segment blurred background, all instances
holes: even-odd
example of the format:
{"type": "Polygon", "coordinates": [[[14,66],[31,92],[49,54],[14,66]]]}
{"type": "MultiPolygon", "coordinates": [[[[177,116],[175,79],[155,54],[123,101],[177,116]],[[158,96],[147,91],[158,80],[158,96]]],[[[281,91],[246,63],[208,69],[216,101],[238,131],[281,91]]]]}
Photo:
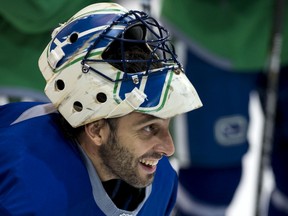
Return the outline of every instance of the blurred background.
{"type": "MultiPolygon", "coordinates": [[[[77,8],[77,2],[81,2],[78,6],[79,10],[83,6],[91,3],[94,1],[70,1],[74,4],[64,3],[60,6],[55,8],[55,13],[50,9],[51,13],[46,17],[42,17],[43,12],[37,11],[34,18],[25,19],[25,13],[22,14],[20,8],[27,9],[23,0],[20,5],[13,0],[5,3],[8,9],[3,6],[0,10],[2,18],[0,28],[2,31],[0,38],[0,43],[2,47],[2,51],[0,59],[0,104],[2,104],[19,99],[19,96],[23,100],[31,100],[48,101],[42,90],[45,83],[39,72],[37,75],[33,69],[37,68],[37,62],[40,55],[39,50],[43,50],[50,38],[47,36],[47,32],[52,32],[52,26],[56,27],[51,19],[51,23],[44,21],[53,16],[54,21],[71,16],[71,12],[67,9],[67,14],[61,14],[61,7],[73,7],[77,8]],[[26,68],[28,56],[31,61],[35,62],[31,68],[26,68]],[[39,24],[34,20],[42,18],[46,25],[39,24]],[[17,76],[12,74],[14,70],[22,71],[17,76]],[[7,28],[9,23],[3,20],[10,20],[12,28],[7,28]],[[3,50],[11,51],[9,56],[3,50]],[[19,53],[17,47],[23,48],[19,53]],[[38,35],[34,38],[29,36],[31,35],[38,35]],[[22,27],[27,23],[27,28],[22,27]],[[15,5],[17,5],[16,14],[15,11],[15,5]],[[18,31],[22,34],[13,33],[18,31]],[[23,21],[18,23],[17,19],[23,21]],[[45,26],[48,28],[44,31],[45,26]],[[17,65],[14,61],[17,60],[17,65]],[[12,38],[8,35],[11,34],[12,38]]],[[[250,98],[249,103],[249,111],[250,121],[248,127],[248,140],[250,146],[246,154],[238,160],[243,161],[243,172],[238,186],[233,197],[232,202],[228,207],[226,216],[255,216],[255,209],[257,189],[257,179],[260,157],[260,151],[262,142],[264,118],[261,108],[259,94],[255,91],[251,91],[248,96],[250,98]]],[[[128,9],[144,9],[154,17],[158,18],[162,21],[160,10],[164,0],[114,0],[128,9]]],[[[269,197],[274,185],[274,181],[272,173],[269,167],[264,168],[263,189],[263,195],[261,199],[261,204],[264,212],[268,210],[269,197]]],[[[186,61],[185,53],[182,53],[181,48],[187,46],[186,41],[180,39],[175,39],[177,52],[181,61],[186,61]]],[[[175,168],[178,170],[180,163],[177,158],[172,161],[175,168]]],[[[176,138],[176,144],[184,139],[179,132],[176,138]]],[[[217,216],[223,214],[213,214],[213,212],[206,215],[217,216]]],[[[177,32],[171,30],[172,35],[176,37],[177,32]]],[[[175,11],[175,16],[183,11],[175,11]]],[[[174,1],[175,4],[181,4],[181,1],[174,1]]],[[[196,206],[206,208],[201,205],[196,204],[196,206]]],[[[229,1],[223,0],[224,4],[229,1]]],[[[201,98],[201,91],[198,90],[201,98]]]]}

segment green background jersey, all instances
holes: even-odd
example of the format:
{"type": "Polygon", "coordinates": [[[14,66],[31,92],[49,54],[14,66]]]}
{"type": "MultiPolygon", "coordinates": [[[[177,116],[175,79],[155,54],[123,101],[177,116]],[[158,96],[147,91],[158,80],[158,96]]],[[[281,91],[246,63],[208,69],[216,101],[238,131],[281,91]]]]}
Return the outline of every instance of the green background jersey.
{"type": "MultiPolygon", "coordinates": [[[[171,25],[171,29],[174,27],[175,32],[181,32],[186,39],[196,49],[201,50],[201,53],[212,58],[216,61],[226,62],[230,69],[239,70],[254,70],[263,69],[267,63],[270,40],[272,28],[273,6],[273,0],[257,0],[253,1],[249,0],[182,0],[178,1],[172,0],[163,0],[162,16],[164,21],[171,25]]],[[[288,64],[288,6],[285,10],[283,43],[282,54],[282,62],[288,64]]]]}
{"type": "Polygon", "coordinates": [[[36,89],[43,91],[45,85],[45,81],[38,67],[38,60],[42,52],[51,39],[51,34],[54,28],[58,27],[59,23],[63,22],[70,18],[78,11],[92,3],[98,3],[94,0],[21,0],[2,0],[0,10],[0,45],[1,49],[0,62],[0,87],[7,86],[11,87],[18,86],[36,89]]]}

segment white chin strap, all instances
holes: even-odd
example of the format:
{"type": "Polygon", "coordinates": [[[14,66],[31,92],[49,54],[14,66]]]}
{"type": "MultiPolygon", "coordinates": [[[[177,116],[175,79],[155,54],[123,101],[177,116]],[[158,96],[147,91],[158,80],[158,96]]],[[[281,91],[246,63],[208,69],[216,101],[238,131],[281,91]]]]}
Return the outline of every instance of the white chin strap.
{"type": "Polygon", "coordinates": [[[123,116],[132,112],[135,110],[137,110],[147,97],[147,95],[141,91],[136,87],[130,92],[125,95],[125,100],[124,100],[109,113],[106,117],[107,118],[113,118],[123,116]]]}

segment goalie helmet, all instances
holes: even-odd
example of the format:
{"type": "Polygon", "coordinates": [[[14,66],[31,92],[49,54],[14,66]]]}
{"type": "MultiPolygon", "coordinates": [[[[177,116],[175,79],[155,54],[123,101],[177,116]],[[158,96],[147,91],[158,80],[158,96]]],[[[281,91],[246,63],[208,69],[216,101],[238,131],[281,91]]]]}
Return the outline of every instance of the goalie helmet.
{"type": "Polygon", "coordinates": [[[170,43],[168,31],[159,24],[155,19],[140,11],[128,10],[115,3],[97,3],[82,9],[66,22],[55,29],[52,34],[52,39],[43,52],[39,60],[39,67],[46,81],[45,93],[54,105],[63,116],[74,128],[100,119],[120,117],[134,111],[149,114],[161,118],[168,118],[198,108],[202,105],[196,91],[184,73],[182,68],[170,43]]]}

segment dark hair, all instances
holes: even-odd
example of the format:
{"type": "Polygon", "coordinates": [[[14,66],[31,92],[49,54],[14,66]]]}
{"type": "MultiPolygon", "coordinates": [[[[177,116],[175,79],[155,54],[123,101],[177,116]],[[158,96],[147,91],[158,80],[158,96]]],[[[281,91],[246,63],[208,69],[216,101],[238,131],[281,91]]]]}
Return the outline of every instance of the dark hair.
{"type": "Polygon", "coordinates": [[[156,55],[151,53],[151,51],[147,46],[146,44],[142,43],[138,43],[126,42],[122,44],[120,43],[122,42],[115,40],[109,47],[102,55],[102,58],[106,60],[108,59],[113,60],[138,60],[133,62],[129,61],[123,63],[123,61],[114,62],[110,62],[111,65],[120,70],[124,72],[126,68],[127,73],[134,73],[144,71],[148,70],[147,69],[147,67],[149,67],[148,69],[160,68],[162,65],[161,63],[157,61],[152,61],[157,59],[156,55]],[[153,60],[151,61],[140,61],[142,60],[153,60]],[[124,49],[124,54],[122,53],[122,49],[124,49]],[[125,67],[124,69],[124,65],[125,63],[125,67]]]}
{"type": "MultiPolygon", "coordinates": [[[[65,137],[69,139],[74,139],[78,137],[84,130],[85,125],[74,128],[70,125],[66,119],[61,115],[60,114],[60,118],[58,118],[58,124],[65,137]]],[[[104,123],[106,123],[109,127],[112,133],[116,133],[117,129],[117,126],[118,118],[113,118],[109,119],[104,119],[104,123]]]]}
{"type": "Polygon", "coordinates": [[[84,126],[80,126],[76,128],[73,128],[64,117],[60,114],[60,116],[58,120],[58,124],[61,130],[66,138],[71,139],[77,138],[82,131],[84,131],[84,126]]]}

